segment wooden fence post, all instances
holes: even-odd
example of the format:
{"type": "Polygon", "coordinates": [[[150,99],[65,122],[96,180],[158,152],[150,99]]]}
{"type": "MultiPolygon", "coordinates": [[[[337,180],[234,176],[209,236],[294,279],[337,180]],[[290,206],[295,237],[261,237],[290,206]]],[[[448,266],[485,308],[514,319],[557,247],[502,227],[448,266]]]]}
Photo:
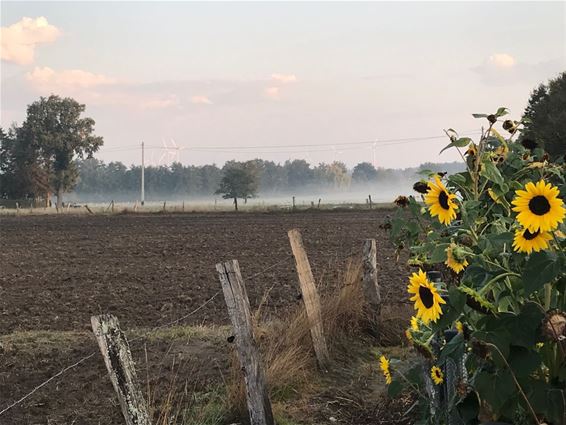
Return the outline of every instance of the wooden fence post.
{"type": "Polygon", "coordinates": [[[365,297],[368,307],[368,314],[372,327],[376,327],[378,320],[381,307],[381,296],[377,276],[376,239],[365,239],[363,247],[363,273],[362,284],[365,297]]]}
{"type": "Polygon", "coordinates": [[[293,229],[288,232],[288,235],[295,260],[302,296],[305,306],[310,328],[311,336],[315,352],[319,365],[322,370],[326,370],[329,364],[329,355],[324,334],[320,302],[313,275],[303,243],[300,231],[297,229],[293,229]]]}
{"type": "Polygon", "coordinates": [[[372,209],[372,200],[371,195],[368,195],[369,204],[369,208],[372,209]]]}
{"type": "Polygon", "coordinates": [[[229,315],[234,329],[235,341],[241,367],[244,374],[246,389],[247,403],[251,425],[274,425],[273,415],[263,371],[260,364],[259,351],[254,337],[249,302],[245,286],[242,278],[237,259],[223,263],[217,263],[216,267],[222,287],[229,315]]]}
{"type": "Polygon", "coordinates": [[[292,199],[292,210],[295,211],[296,207],[295,200],[295,196],[293,196],[292,199]]]}
{"type": "Polygon", "coordinates": [[[118,397],[122,411],[127,425],[151,425],[146,402],[138,385],[138,381],[128,343],[120,327],[117,319],[114,315],[104,314],[99,316],[91,316],[91,322],[93,331],[103,356],[110,378],[118,397]]]}

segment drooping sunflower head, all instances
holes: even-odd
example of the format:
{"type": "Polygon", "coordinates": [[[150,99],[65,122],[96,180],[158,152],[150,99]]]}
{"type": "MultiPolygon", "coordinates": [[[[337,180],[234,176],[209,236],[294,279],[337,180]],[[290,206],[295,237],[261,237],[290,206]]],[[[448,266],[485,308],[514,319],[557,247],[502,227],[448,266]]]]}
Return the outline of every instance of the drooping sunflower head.
{"type": "Polygon", "coordinates": [[[392,379],[389,360],[383,355],[381,355],[380,360],[380,367],[384,376],[385,380],[388,385],[392,383],[392,379]]]}
{"type": "Polygon", "coordinates": [[[560,194],[558,188],[548,183],[541,179],[537,184],[531,182],[527,183],[524,190],[517,190],[515,199],[512,202],[514,211],[518,213],[517,219],[521,225],[533,233],[537,231],[545,232],[555,229],[564,219],[566,215],[566,211],[563,200],[559,198],[560,194]]]}
{"type": "Polygon", "coordinates": [[[441,305],[446,303],[439,294],[433,283],[429,281],[425,273],[421,270],[417,273],[413,273],[409,280],[408,293],[414,295],[409,299],[414,302],[414,307],[416,311],[416,317],[422,320],[425,325],[431,321],[436,322],[442,313],[441,305]]]}
{"type": "Polygon", "coordinates": [[[429,207],[429,211],[432,217],[438,216],[440,222],[446,225],[450,224],[456,217],[456,212],[458,207],[455,201],[456,195],[450,194],[438,176],[434,176],[434,182],[428,182],[429,190],[425,198],[425,202],[429,207]]]}
{"type": "Polygon", "coordinates": [[[533,232],[529,231],[529,228],[516,230],[512,248],[517,252],[530,254],[532,251],[537,252],[549,248],[549,241],[552,239],[551,232],[542,232],[538,230],[533,232]]]}
{"type": "Polygon", "coordinates": [[[419,329],[418,317],[412,316],[410,320],[410,322],[411,330],[416,331],[420,330],[419,329]]]}
{"type": "Polygon", "coordinates": [[[446,258],[445,264],[449,267],[456,273],[460,273],[469,264],[465,257],[465,254],[462,249],[455,244],[451,244],[446,250],[447,260],[446,258]]]}
{"type": "Polygon", "coordinates": [[[405,336],[409,343],[412,343],[413,339],[412,331],[411,328],[407,328],[405,331],[405,336]]]}
{"type": "Polygon", "coordinates": [[[439,367],[435,366],[434,365],[431,369],[431,377],[433,381],[436,385],[440,385],[442,384],[444,380],[444,376],[442,371],[439,367]]]}

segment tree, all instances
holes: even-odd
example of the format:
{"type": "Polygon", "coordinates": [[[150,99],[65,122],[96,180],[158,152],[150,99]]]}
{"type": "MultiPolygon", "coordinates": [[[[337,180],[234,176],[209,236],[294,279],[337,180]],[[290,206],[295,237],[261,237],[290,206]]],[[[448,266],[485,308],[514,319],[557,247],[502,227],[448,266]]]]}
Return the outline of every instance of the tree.
{"type": "Polygon", "coordinates": [[[37,101],[28,106],[26,119],[22,126],[23,135],[44,160],[50,172],[50,180],[51,186],[57,195],[57,208],[62,207],[63,193],[70,190],[76,185],[78,174],[75,158],[91,157],[103,143],[103,138],[93,135],[95,122],[92,118],[81,118],[81,114],[85,111],[85,106],[70,98],[62,98],[56,95],[52,95],[47,98],[42,97],[37,101]]]}
{"type": "Polygon", "coordinates": [[[238,211],[238,206],[237,199],[241,198],[245,200],[256,195],[258,187],[257,178],[249,168],[234,166],[232,166],[225,169],[224,174],[220,182],[219,189],[214,193],[221,194],[224,199],[233,199],[235,210],[238,211]]]}
{"type": "Polygon", "coordinates": [[[367,162],[363,162],[356,165],[353,170],[352,175],[352,180],[356,183],[367,183],[372,182],[376,180],[378,175],[378,171],[376,169],[371,163],[367,162]]]}
{"type": "Polygon", "coordinates": [[[546,85],[542,84],[533,91],[523,116],[523,119],[527,119],[524,130],[521,136],[520,140],[530,139],[540,144],[549,154],[552,158],[556,158],[566,153],[566,72],[562,72],[557,78],[549,81],[546,85]]]}
{"type": "Polygon", "coordinates": [[[15,199],[27,199],[32,198],[38,200],[43,196],[47,199],[45,195],[49,190],[49,174],[44,160],[40,154],[32,145],[22,129],[14,125],[11,127],[7,133],[0,129],[0,194],[2,197],[15,199]]]}

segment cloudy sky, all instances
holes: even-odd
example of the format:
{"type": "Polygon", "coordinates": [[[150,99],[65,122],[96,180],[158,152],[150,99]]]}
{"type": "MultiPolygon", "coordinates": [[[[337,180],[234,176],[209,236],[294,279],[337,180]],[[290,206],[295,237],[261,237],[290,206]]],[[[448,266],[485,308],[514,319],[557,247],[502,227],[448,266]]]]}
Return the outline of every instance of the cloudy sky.
{"type": "Polygon", "coordinates": [[[107,161],[120,160],[127,164],[140,163],[139,143],[143,140],[149,147],[146,158],[154,165],[178,159],[187,164],[222,163],[229,159],[243,160],[258,157],[278,161],[301,157],[313,163],[341,160],[350,165],[366,160],[384,167],[408,167],[427,161],[449,161],[457,159],[455,152],[438,153],[448,140],[439,137],[450,126],[464,133],[478,131],[482,123],[470,117],[473,112],[492,112],[500,106],[510,107],[512,117],[519,118],[533,87],[566,69],[566,3],[491,2],[257,3],[125,2],[2,2],[1,7],[1,126],[24,120],[26,105],[46,94],[68,95],[87,105],[87,114],[96,120],[96,132],[105,139],[105,146],[96,156],[107,161]]]}

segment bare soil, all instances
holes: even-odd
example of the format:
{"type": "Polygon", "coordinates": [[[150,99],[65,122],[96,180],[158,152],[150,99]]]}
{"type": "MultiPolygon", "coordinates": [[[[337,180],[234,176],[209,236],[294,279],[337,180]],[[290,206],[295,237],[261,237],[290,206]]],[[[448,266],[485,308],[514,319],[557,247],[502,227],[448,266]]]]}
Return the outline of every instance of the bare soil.
{"type": "MultiPolygon", "coordinates": [[[[98,348],[90,333],[90,316],[102,313],[116,314],[124,330],[134,332],[166,324],[198,308],[221,290],[214,268],[216,263],[231,259],[239,260],[252,308],[257,307],[266,291],[270,290],[269,299],[264,311],[275,316],[299,302],[297,278],[286,232],[292,228],[300,228],[316,280],[322,284],[333,282],[349,258],[360,255],[363,239],[377,238],[379,277],[384,301],[391,317],[406,317],[404,288],[408,271],[403,261],[396,263],[394,250],[388,242],[387,230],[381,229],[389,210],[368,211],[279,213],[131,215],[1,217],[0,223],[0,335],[5,335],[0,340],[0,411],[50,376],[98,348]]],[[[39,390],[27,400],[0,417],[0,424],[122,424],[120,411],[101,359],[96,355],[39,390]]],[[[172,380],[190,375],[196,388],[206,389],[211,383],[220,381],[228,363],[228,345],[223,337],[180,337],[144,339],[131,345],[144,387],[149,383],[150,389],[166,387],[172,380]]],[[[190,325],[224,325],[229,324],[221,292],[215,299],[180,323],[190,325]]],[[[341,423],[366,423],[358,418],[341,423]]]]}

